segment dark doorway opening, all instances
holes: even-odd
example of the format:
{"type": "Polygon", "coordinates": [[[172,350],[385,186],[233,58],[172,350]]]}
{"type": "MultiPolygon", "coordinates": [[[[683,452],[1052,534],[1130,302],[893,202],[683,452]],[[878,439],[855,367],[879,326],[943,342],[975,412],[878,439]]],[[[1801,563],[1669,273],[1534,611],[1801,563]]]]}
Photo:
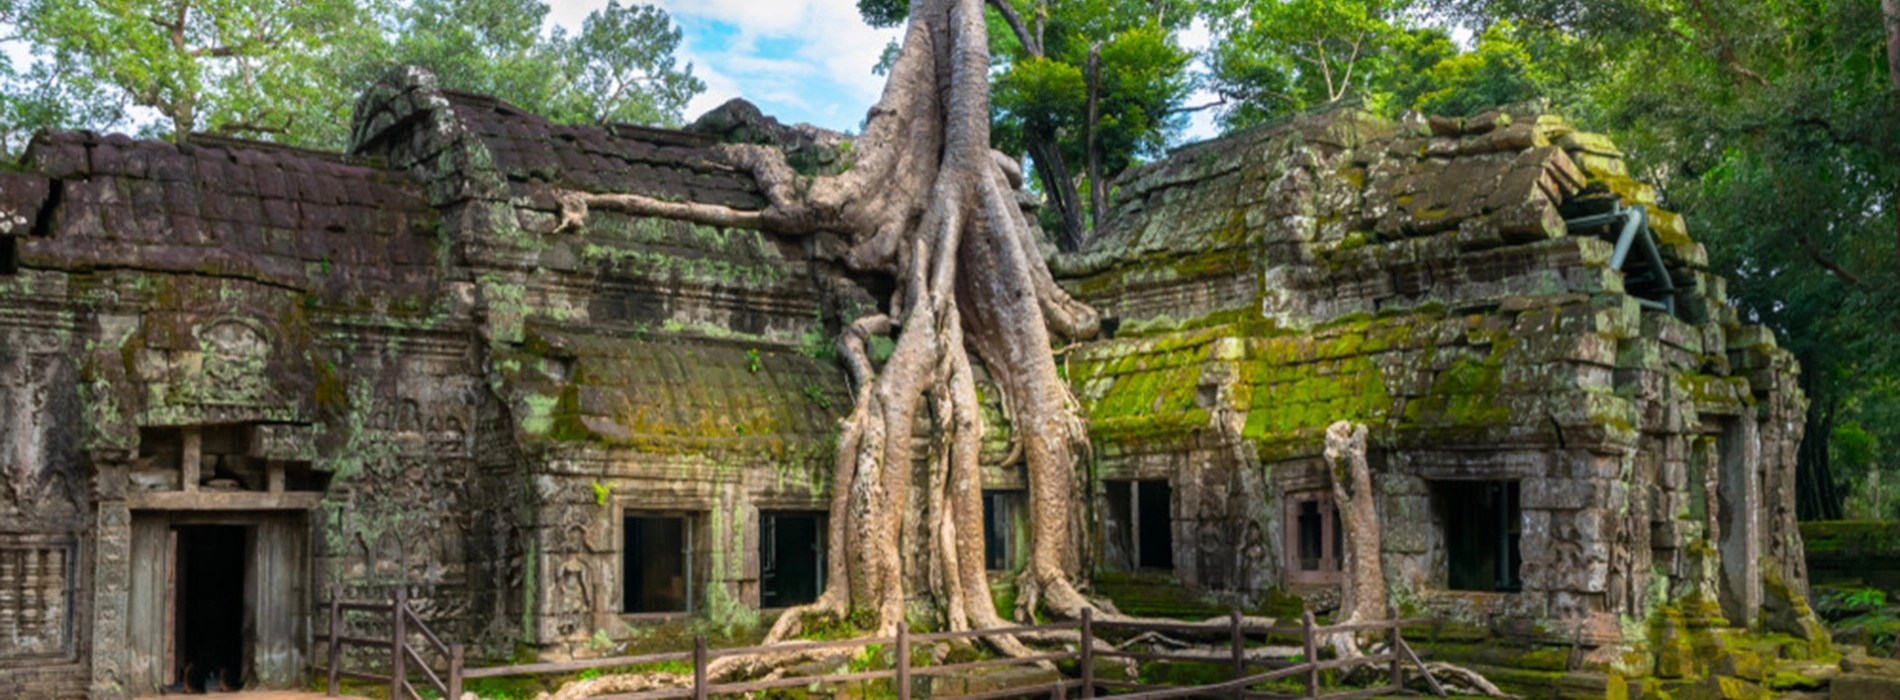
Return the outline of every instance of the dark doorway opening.
{"type": "Polygon", "coordinates": [[[761,606],[768,608],[790,607],[815,601],[824,588],[825,558],[823,512],[760,512],[760,572],[761,606]]]}
{"type": "Polygon", "coordinates": [[[0,235],[0,276],[15,275],[18,271],[18,259],[16,238],[12,236],[0,235]]]}
{"type": "Polygon", "coordinates": [[[1015,490],[985,490],[983,494],[983,505],[985,560],[985,568],[993,571],[1006,571],[1015,569],[1019,564],[1019,535],[1022,531],[1024,492],[1015,490]]]}
{"type": "Polygon", "coordinates": [[[1136,505],[1138,509],[1139,567],[1147,569],[1173,569],[1173,544],[1171,521],[1171,493],[1169,484],[1166,480],[1137,481],[1136,505]]]}
{"type": "Polygon", "coordinates": [[[1521,590],[1520,572],[1522,561],[1519,547],[1522,523],[1519,495],[1519,483],[1514,481],[1472,481],[1468,482],[1440,482],[1435,485],[1445,524],[1448,572],[1447,587],[1452,590],[1491,592],[1513,592],[1521,590]]]}
{"type": "Polygon", "coordinates": [[[178,664],[175,678],[193,691],[204,692],[241,687],[245,681],[248,645],[245,582],[249,551],[249,531],[243,526],[207,525],[176,528],[175,626],[173,643],[178,664]]]}
{"type": "Polygon", "coordinates": [[[623,563],[624,611],[628,613],[660,613],[691,612],[693,604],[691,572],[692,522],[684,517],[658,516],[631,516],[624,519],[623,563]]]}

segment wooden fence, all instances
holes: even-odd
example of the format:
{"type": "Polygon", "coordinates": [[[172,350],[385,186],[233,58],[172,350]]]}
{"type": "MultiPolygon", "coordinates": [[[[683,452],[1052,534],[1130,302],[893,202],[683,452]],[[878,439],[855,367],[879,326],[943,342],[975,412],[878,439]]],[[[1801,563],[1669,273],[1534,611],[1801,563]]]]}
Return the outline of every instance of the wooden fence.
{"type": "Polygon", "coordinates": [[[1245,626],[1236,611],[1225,625],[1095,620],[1086,608],[1080,620],[991,630],[914,634],[900,628],[895,636],[719,649],[708,649],[704,635],[696,637],[693,651],[489,667],[466,667],[463,645],[444,643],[414,612],[400,588],[392,603],[341,600],[334,596],[322,603],[328,613],[328,631],[315,637],[327,643],[328,695],[337,697],[341,678],[389,685],[391,698],[422,699],[415,678],[444,698],[459,699],[466,680],[505,676],[566,674],[590,670],[672,662],[691,662],[691,686],[603,696],[595,700],[657,700],[669,698],[704,700],[713,695],[729,695],[811,685],[890,679],[899,700],[911,700],[913,679],[999,667],[1074,660],[1080,677],[1032,687],[1018,687],[958,696],[931,696],[948,700],[991,700],[1044,697],[1065,700],[1076,690],[1081,698],[1094,698],[1099,690],[1116,691],[1117,700],[1158,700],[1187,697],[1247,699],[1316,698],[1343,700],[1404,691],[1407,667],[1417,668],[1437,696],[1446,694],[1403,638],[1402,628],[1433,624],[1429,619],[1391,620],[1347,625],[1318,626],[1308,611],[1297,628],[1245,626]],[[716,659],[759,654],[851,649],[895,644],[894,669],[716,684],[707,678],[708,665],[716,659]],[[1077,650],[940,665],[912,666],[910,658],[913,645],[1005,634],[1022,635],[1074,630],[1080,635],[1077,650]],[[1153,661],[1231,665],[1231,680],[1195,686],[1160,686],[1098,678],[1094,664],[1097,657],[1142,662],[1153,661]],[[1230,653],[1227,657],[1094,649],[1097,630],[1203,635],[1227,631],[1230,653]],[[1353,659],[1318,660],[1323,639],[1336,633],[1384,632],[1388,643],[1385,652],[1353,659]],[[1387,665],[1386,686],[1326,691],[1321,682],[1322,671],[1372,664],[1387,665]],[[1245,645],[1249,636],[1299,636],[1304,646],[1302,660],[1248,658],[1245,645]],[[343,615],[347,610],[389,614],[391,634],[387,640],[344,635],[343,615]],[[389,650],[389,674],[346,670],[342,650],[346,646],[389,650]],[[1272,680],[1300,678],[1301,693],[1259,691],[1252,687],[1272,680]],[[418,636],[447,666],[438,674],[413,643],[418,636]]]}

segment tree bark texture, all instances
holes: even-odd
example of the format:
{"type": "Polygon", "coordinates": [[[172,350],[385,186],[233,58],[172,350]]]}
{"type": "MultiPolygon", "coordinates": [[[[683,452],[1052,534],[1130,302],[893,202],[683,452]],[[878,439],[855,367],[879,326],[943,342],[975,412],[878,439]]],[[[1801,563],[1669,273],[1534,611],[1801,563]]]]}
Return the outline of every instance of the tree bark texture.
{"type": "Polygon", "coordinates": [[[1044,192],[1056,209],[1059,217],[1056,239],[1059,249],[1065,252],[1078,252],[1085,238],[1084,215],[1073,175],[1069,172],[1054,134],[1026,132],[1024,136],[1031,161],[1043,185],[1044,192]]]}
{"type": "Polygon", "coordinates": [[[1103,224],[1107,203],[1107,187],[1102,170],[1098,127],[1101,84],[1100,69],[1100,56],[1101,42],[1091,45],[1087,58],[1086,72],[1088,93],[1087,102],[1087,174],[1090,182],[1091,202],[1091,224],[1098,229],[1103,224]]]}
{"type": "MultiPolygon", "coordinates": [[[[1344,537],[1340,612],[1336,621],[1339,625],[1384,620],[1387,603],[1380,551],[1381,534],[1376,505],[1376,492],[1371,481],[1367,456],[1367,426],[1339,420],[1326,430],[1324,452],[1331,486],[1344,537]]],[[[1338,634],[1331,643],[1342,658],[1360,655],[1353,634],[1338,634]]]]}

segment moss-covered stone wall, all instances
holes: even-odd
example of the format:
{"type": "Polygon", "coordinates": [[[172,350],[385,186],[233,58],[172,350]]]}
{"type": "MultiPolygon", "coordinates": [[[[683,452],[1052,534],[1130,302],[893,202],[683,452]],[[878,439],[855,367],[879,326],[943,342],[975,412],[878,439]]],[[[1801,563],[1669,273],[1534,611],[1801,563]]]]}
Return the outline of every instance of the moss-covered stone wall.
{"type": "Polygon", "coordinates": [[[1643,622],[1660,605],[1687,598],[1721,601],[1736,625],[1754,623],[1764,570],[1805,586],[1789,486],[1803,405],[1792,359],[1765,329],[1741,325],[1681,217],[1659,208],[1652,189],[1629,178],[1614,144],[1529,108],[1456,120],[1415,116],[1391,123],[1352,109],[1310,115],[1179,151],[1118,180],[1114,212],[1084,252],[1055,259],[1064,286],[1104,311],[1116,334],[1073,351],[1068,374],[1088,411],[1097,479],[1169,479],[1175,578],[1192,588],[1252,600],[1281,585],[1323,594],[1286,575],[1289,495],[1327,488],[1320,456],[1324,426],[1347,419],[1371,426],[1386,575],[1396,604],[1498,627],[1518,619],[1557,637],[1609,648],[1643,639],[1643,622]],[[1449,592],[1445,527],[1450,484],[1474,480],[1517,482],[1521,499],[1521,593],[1449,592]],[[1571,226],[1567,221],[1641,205],[1675,291],[1658,297],[1653,273],[1643,284],[1653,309],[1627,287],[1644,263],[1616,264],[1617,225],[1571,226]]]}

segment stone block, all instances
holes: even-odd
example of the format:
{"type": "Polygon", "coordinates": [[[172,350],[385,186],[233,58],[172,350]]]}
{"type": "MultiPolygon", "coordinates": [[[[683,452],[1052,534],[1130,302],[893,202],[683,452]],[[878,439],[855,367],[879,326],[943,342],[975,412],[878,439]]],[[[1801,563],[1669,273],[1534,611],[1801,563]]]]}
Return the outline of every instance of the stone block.
{"type": "Polygon", "coordinates": [[[1869,673],[1847,673],[1833,680],[1829,687],[1829,696],[1831,700],[1892,700],[1900,697],[1900,676],[1884,675],[1877,675],[1869,673]]]}
{"type": "Polygon", "coordinates": [[[1707,676],[1677,692],[1676,700],[1767,700],[1772,696],[1767,690],[1754,683],[1736,678],[1723,676],[1707,676]]]}

